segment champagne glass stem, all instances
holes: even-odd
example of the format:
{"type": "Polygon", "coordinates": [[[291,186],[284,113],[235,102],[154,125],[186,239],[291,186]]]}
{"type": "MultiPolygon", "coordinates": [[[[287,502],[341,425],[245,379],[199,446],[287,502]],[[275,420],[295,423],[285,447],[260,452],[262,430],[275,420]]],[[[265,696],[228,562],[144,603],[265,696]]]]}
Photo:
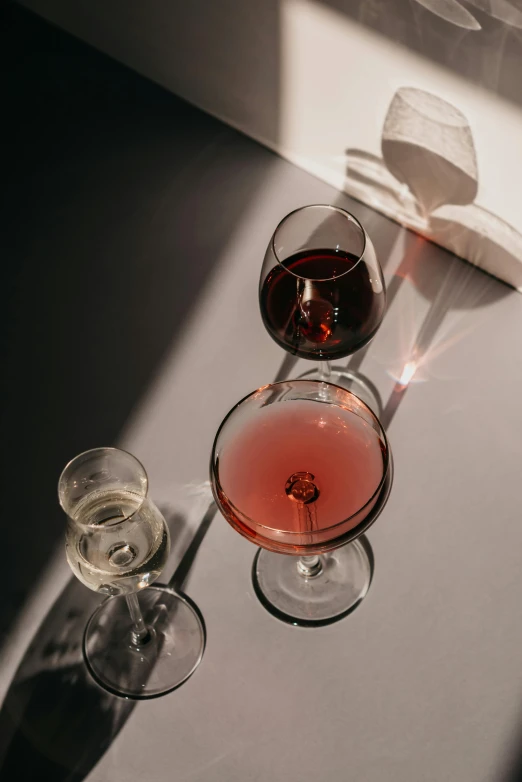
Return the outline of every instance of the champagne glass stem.
{"type": "Polygon", "coordinates": [[[323,568],[320,556],[316,555],[312,555],[310,556],[302,556],[298,559],[297,568],[300,575],[306,578],[317,576],[322,572],[323,568]]]}
{"type": "Polygon", "coordinates": [[[331,382],[332,369],[330,360],[324,360],[320,362],[320,380],[323,382],[331,382]]]}
{"type": "Polygon", "coordinates": [[[134,646],[142,646],[152,638],[149,630],[146,625],[141,611],[136,593],[132,593],[125,596],[127,604],[132,619],[133,625],[131,633],[131,641],[134,646]]]}

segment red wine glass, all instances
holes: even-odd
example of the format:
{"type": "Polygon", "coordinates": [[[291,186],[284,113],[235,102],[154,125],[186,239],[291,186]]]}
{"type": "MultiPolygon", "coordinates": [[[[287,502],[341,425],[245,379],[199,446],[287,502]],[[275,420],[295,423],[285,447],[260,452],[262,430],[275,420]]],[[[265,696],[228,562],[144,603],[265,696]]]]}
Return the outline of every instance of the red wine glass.
{"type": "Polygon", "coordinates": [[[386,300],[385,286],[381,268],[371,241],[359,221],[352,215],[337,206],[311,205],[293,211],[278,224],[267,249],[260,276],[260,310],[265,327],[279,346],[298,357],[320,362],[317,368],[306,372],[302,377],[335,383],[353,392],[374,409],[378,411],[378,404],[371,386],[365,379],[343,367],[332,367],[330,361],[347,357],[367,344],[377,332],[384,316],[386,300]]]}
{"type": "Polygon", "coordinates": [[[391,458],[386,436],[376,416],[357,396],[342,388],[319,381],[298,379],[265,386],[248,395],[228,413],[217,432],[211,458],[211,483],[215,499],[223,515],[235,530],[261,548],[254,561],[253,578],[256,591],[263,604],[276,616],[293,624],[306,625],[326,624],[341,618],[362,600],[368,590],[372,574],[371,556],[367,542],[359,537],[375,520],[385,505],[391,485],[391,458]]]}

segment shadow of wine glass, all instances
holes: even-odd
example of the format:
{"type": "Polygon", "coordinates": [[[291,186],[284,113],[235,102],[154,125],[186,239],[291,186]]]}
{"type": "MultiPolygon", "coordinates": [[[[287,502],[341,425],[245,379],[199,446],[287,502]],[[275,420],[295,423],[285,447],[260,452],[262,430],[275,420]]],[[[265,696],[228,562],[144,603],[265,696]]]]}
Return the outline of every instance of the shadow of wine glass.
{"type": "Polygon", "coordinates": [[[298,361],[298,357],[290,353],[286,353],[278,370],[273,381],[274,383],[279,382],[285,380],[289,378],[290,374],[298,361]]]}
{"type": "Polygon", "coordinates": [[[430,217],[430,225],[429,230],[432,240],[470,262],[479,269],[507,280],[512,285],[522,292],[522,235],[510,225],[494,214],[476,204],[470,204],[465,207],[453,204],[446,204],[434,211],[430,217]]]}
{"type": "MultiPolygon", "coordinates": [[[[365,226],[372,239],[382,269],[385,276],[389,265],[395,253],[394,248],[404,229],[388,221],[379,220],[376,234],[371,230],[371,220],[365,220],[365,226]]],[[[366,356],[371,349],[372,341],[366,345],[350,356],[346,366],[355,376],[360,378],[365,383],[371,386],[374,396],[377,401],[380,415],[383,409],[381,394],[372,382],[359,370],[366,356]]],[[[392,284],[392,288],[388,282],[387,291],[386,311],[388,311],[395,295],[392,284]]]]}
{"type": "MultiPolygon", "coordinates": [[[[450,259],[446,253],[434,253],[426,249],[428,245],[420,238],[411,242],[387,288],[388,311],[406,278],[431,302],[382,414],[382,424],[388,428],[402,401],[420,363],[424,361],[448,311],[486,305],[511,292],[508,287],[496,283],[459,258],[464,258],[483,271],[499,276],[522,290],[522,235],[495,215],[473,203],[478,189],[478,166],[471,128],[464,114],[453,105],[433,94],[414,88],[403,87],[396,92],[386,113],[381,140],[382,158],[362,150],[347,149],[345,192],[363,200],[398,222],[460,257],[450,259]]],[[[358,371],[368,350],[368,346],[349,360],[350,371],[358,371]]]]}
{"type": "Polygon", "coordinates": [[[393,219],[486,271],[499,277],[514,287],[522,289],[522,235],[502,219],[474,203],[478,190],[478,168],[476,150],[470,125],[464,114],[452,104],[433,94],[416,88],[402,87],[396,91],[386,112],[381,139],[382,158],[362,150],[347,149],[345,192],[363,200],[393,219]]]}
{"type": "Polygon", "coordinates": [[[419,327],[406,356],[391,393],[384,408],[381,421],[385,429],[389,427],[419,367],[428,363],[432,354],[437,355],[445,349],[443,344],[432,347],[447,314],[453,311],[464,311],[487,306],[505,296],[514,294],[513,290],[479,271],[472,265],[446,252],[435,252],[433,247],[420,237],[417,237],[399,265],[389,287],[390,302],[396,297],[401,286],[407,279],[431,304],[419,327]]]}
{"type": "Polygon", "coordinates": [[[419,205],[416,199],[406,186],[397,180],[391,173],[382,157],[366,151],[354,148],[347,148],[345,152],[346,160],[344,189],[349,194],[390,217],[410,227],[422,225],[422,217],[419,205]]]}
{"type": "Polygon", "coordinates": [[[453,105],[436,95],[417,88],[401,87],[396,91],[388,108],[384,122],[381,139],[382,157],[390,173],[400,182],[407,186],[418,202],[424,215],[428,215],[439,206],[446,203],[468,204],[474,201],[478,191],[478,173],[475,147],[469,123],[465,115],[453,105]]]}
{"type": "Polygon", "coordinates": [[[382,158],[362,150],[346,149],[346,169],[345,188],[347,192],[361,198],[408,227],[420,230],[428,228],[428,215],[443,204],[469,204],[473,202],[478,190],[478,173],[475,147],[468,120],[459,109],[436,95],[416,88],[401,87],[395,93],[386,112],[381,138],[382,158]]]}

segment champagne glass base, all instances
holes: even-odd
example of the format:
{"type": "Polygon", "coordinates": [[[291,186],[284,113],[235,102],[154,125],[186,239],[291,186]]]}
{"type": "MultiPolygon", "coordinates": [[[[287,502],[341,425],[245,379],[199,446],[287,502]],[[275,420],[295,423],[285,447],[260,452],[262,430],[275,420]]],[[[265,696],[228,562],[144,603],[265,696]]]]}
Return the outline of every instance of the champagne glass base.
{"type": "MultiPolygon", "coordinates": [[[[367,378],[360,374],[343,367],[333,365],[331,369],[331,373],[327,382],[337,385],[351,392],[360,399],[379,417],[382,413],[382,404],[378,390],[367,378]]],[[[320,365],[301,374],[298,379],[319,380],[324,380],[320,365]]]]}
{"type": "Polygon", "coordinates": [[[277,618],[297,626],[317,626],[330,624],[343,618],[359,604],[368,592],[373,572],[373,557],[370,545],[365,537],[361,537],[331,552],[320,555],[322,570],[316,575],[306,578],[298,569],[299,557],[276,553],[260,548],[253,562],[253,581],[256,594],[265,608],[277,618]]]}
{"type": "Polygon", "coordinates": [[[111,597],[105,600],[92,615],[85,630],[83,648],[85,661],[94,679],[103,687],[115,695],[135,699],[145,699],[157,697],[171,691],[188,679],[198,666],[202,658],[205,644],[205,631],[202,619],[197,608],[186,598],[168,587],[151,586],[139,593],[139,603],[146,624],[150,631],[150,639],[138,648],[131,641],[132,620],[124,597],[111,597]]]}

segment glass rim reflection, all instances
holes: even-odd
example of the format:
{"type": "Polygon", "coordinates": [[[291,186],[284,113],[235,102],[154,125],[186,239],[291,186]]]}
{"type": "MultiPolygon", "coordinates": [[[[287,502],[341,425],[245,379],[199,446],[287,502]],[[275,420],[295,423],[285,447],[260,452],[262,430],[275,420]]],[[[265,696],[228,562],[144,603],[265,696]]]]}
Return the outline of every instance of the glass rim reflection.
{"type": "MultiPolygon", "coordinates": [[[[72,465],[90,455],[101,455],[107,452],[121,453],[129,457],[143,473],[144,481],[144,488],[141,495],[141,501],[137,507],[129,514],[116,521],[110,525],[111,529],[129,521],[141,510],[148,496],[149,480],[147,472],[141,461],[135,456],[127,450],[113,446],[107,446],[88,449],[78,454],[67,462],[60,475],[58,482],[58,497],[60,506],[70,520],[81,527],[100,530],[100,524],[87,522],[75,518],[63,504],[61,487],[66,481],[66,475],[72,465]]],[[[140,496],[137,492],[132,492],[138,496],[140,496]]]]}
{"type": "MultiPolygon", "coordinates": [[[[216,459],[217,455],[216,448],[219,437],[226,423],[238,408],[255,395],[267,389],[271,389],[288,383],[297,384],[323,385],[330,386],[357,400],[370,414],[372,419],[378,426],[378,434],[385,446],[383,469],[383,474],[376,489],[368,500],[354,513],[342,520],[320,530],[321,534],[326,534],[345,525],[352,519],[362,513],[367,506],[379,497],[387,478],[390,462],[390,446],[383,426],[373,411],[353,393],[335,384],[317,380],[297,379],[276,382],[263,386],[246,395],[230,409],[222,421],[215,436],[212,448],[210,465],[211,473],[216,485],[226,498],[227,502],[234,511],[257,528],[286,536],[304,536],[302,531],[281,530],[277,527],[271,527],[252,519],[245,513],[236,507],[222,487],[216,471],[216,459]]],[[[348,410],[344,405],[317,399],[318,403],[328,404],[348,410]]],[[[365,518],[353,528],[354,532],[365,522],[365,518]]],[[[220,507],[219,499],[215,496],[216,504],[220,507]]],[[[214,482],[211,481],[212,489],[214,493],[214,482]]],[[[358,415],[355,411],[348,411],[358,415]]]]}
{"type": "MultiPolygon", "coordinates": [[[[367,235],[365,230],[359,220],[352,214],[341,207],[327,204],[312,204],[296,208],[286,215],[278,224],[272,236],[270,244],[273,253],[278,264],[282,269],[296,278],[304,281],[317,282],[326,282],[335,281],[351,273],[359,264],[363,258],[366,250],[367,242],[367,235]],[[288,268],[280,258],[276,249],[275,242],[277,234],[280,229],[291,217],[300,212],[312,209],[327,209],[340,214],[346,218],[348,222],[355,224],[361,233],[363,242],[361,251],[357,255],[357,260],[351,268],[336,276],[323,278],[305,277],[297,274],[288,268]]],[[[317,249],[332,249],[330,248],[314,248],[317,249]]],[[[348,251],[343,249],[344,253],[348,251]]]]}

